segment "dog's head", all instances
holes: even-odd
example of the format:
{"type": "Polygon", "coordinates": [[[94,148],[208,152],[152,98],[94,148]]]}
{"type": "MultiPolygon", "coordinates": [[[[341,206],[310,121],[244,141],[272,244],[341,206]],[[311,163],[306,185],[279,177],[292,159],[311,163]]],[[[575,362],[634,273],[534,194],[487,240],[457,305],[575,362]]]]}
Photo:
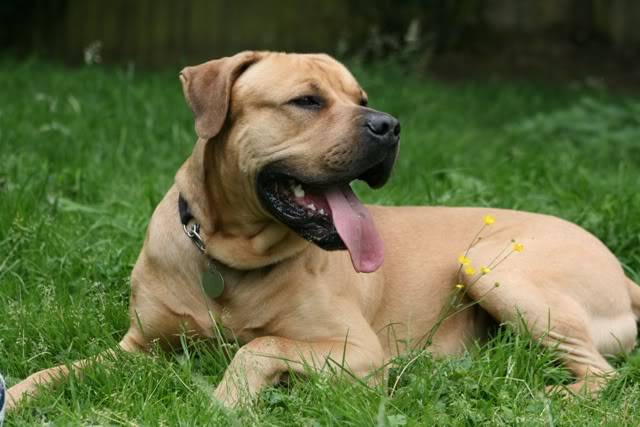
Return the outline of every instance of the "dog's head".
{"type": "Polygon", "coordinates": [[[209,189],[215,199],[216,190],[225,201],[235,205],[236,214],[279,221],[304,238],[325,249],[349,249],[357,271],[374,271],[382,261],[382,247],[369,214],[350,189],[349,183],[359,178],[375,189],[383,185],[388,179],[398,151],[400,125],[393,116],[367,107],[367,95],[344,66],[327,55],[307,55],[254,52],[244,52],[234,56],[186,68],[180,73],[185,96],[195,116],[195,125],[199,140],[190,161],[190,174],[196,179],[191,185],[208,185],[207,171],[216,170],[220,185],[224,190],[209,189]]]}

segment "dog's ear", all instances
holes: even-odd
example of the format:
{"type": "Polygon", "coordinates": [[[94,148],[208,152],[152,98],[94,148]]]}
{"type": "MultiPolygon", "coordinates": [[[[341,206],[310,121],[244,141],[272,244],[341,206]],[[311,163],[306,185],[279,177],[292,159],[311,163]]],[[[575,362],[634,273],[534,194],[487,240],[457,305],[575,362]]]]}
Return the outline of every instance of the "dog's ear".
{"type": "Polygon", "coordinates": [[[206,187],[207,171],[211,164],[210,150],[213,139],[221,132],[227,118],[232,87],[237,78],[251,65],[260,60],[264,53],[247,51],[230,57],[214,60],[198,65],[183,69],[180,76],[186,100],[193,112],[195,120],[195,127],[198,138],[191,155],[176,174],[176,183],[178,190],[187,201],[191,212],[205,229],[215,221],[210,189],[206,187]]]}
{"type": "Polygon", "coordinates": [[[179,75],[182,85],[185,98],[194,115],[196,132],[199,138],[207,140],[216,136],[222,128],[227,116],[232,86],[236,79],[251,65],[259,60],[261,56],[260,52],[245,51],[233,56],[210,61],[199,65],[184,68],[179,75]]]}

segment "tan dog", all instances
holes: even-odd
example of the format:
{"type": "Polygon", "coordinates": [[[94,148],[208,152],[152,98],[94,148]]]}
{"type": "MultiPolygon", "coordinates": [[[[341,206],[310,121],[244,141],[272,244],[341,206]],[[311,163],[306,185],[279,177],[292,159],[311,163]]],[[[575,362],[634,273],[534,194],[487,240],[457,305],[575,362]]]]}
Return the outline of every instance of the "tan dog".
{"type": "MultiPolygon", "coordinates": [[[[458,256],[464,252],[488,213],[498,219],[469,254],[476,265],[488,265],[513,237],[527,247],[484,276],[466,276],[466,297],[479,303],[445,321],[437,330],[429,349],[440,355],[461,353],[470,341],[486,336],[489,323],[514,321],[521,315],[534,335],[560,350],[564,361],[578,380],[571,388],[597,390],[603,375],[614,371],[602,355],[634,348],[640,307],[640,289],[625,276],[617,260],[599,240],[577,226],[554,217],[507,210],[468,208],[362,206],[347,184],[358,178],[377,188],[387,181],[397,153],[400,129],[396,118],[366,107],[366,95],[349,72],[329,56],[248,52],[187,68],[180,74],[186,99],[194,113],[198,138],[193,153],[177,173],[176,180],[152,216],[144,246],[131,276],[130,328],[119,347],[126,351],[147,350],[154,341],[174,345],[182,332],[212,338],[219,332],[244,344],[234,357],[214,395],[227,406],[256,395],[264,386],[275,383],[288,370],[302,372],[310,366],[320,370],[333,359],[361,377],[377,371],[394,355],[424,344],[423,337],[434,327],[458,280],[458,256]],[[218,273],[224,278],[224,290],[216,280],[218,273]],[[205,255],[196,247],[200,235],[205,255]]],[[[8,391],[14,404],[40,384],[67,373],[67,367],[57,367],[34,374],[8,391]]],[[[80,369],[84,361],[71,366],[80,369]]]]}

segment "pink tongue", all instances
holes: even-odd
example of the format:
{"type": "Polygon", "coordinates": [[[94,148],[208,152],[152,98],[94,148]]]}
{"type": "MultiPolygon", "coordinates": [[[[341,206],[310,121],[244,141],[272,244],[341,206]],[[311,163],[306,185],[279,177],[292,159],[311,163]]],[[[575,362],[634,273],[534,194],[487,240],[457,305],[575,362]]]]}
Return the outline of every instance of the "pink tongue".
{"type": "Polygon", "coordinates": [[[325,195],[331,210],[334,223],[337,231],[349,251],[354,268],[358,272],[368,273],[376,271],[383,262],[384,253],[382,241],[378,234],[370,214],[353,192],[349,185],[333,187],[327,190],[325,195]]]}

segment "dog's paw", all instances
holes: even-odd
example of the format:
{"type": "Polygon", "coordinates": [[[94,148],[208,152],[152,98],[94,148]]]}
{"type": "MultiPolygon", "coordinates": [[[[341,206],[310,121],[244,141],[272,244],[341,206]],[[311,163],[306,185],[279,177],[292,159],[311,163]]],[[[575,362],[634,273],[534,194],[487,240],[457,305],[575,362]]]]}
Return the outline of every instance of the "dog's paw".
{"type": "Polygon", "coordinates": [[[214,393],[214,398],[217,403],[222,407],[228,410],[233,409],[239,406],[240,400],[240,395],[239,390],[235,387],[230,387],[224,383],[219,384],[214,393]]]}
{"type": "Polygon", "coordinates": [[[557,385],[553,385],[545,386],[545,394],[550,395],[555,395],[560,396],[565,398],[573,395],[574,394],[572,390],[570,389],[565,385],[555,384],[557,385]]]}
{"type": "Polygon", "coordinates": [[[583,397],[597,397],[600,390],[600,383],[592,381],[581,380],[571,384],[565,385],[553,385],[544,387],[547,395],[554,395],[566,398],[572,398],[580,396],[583,397]]]}

